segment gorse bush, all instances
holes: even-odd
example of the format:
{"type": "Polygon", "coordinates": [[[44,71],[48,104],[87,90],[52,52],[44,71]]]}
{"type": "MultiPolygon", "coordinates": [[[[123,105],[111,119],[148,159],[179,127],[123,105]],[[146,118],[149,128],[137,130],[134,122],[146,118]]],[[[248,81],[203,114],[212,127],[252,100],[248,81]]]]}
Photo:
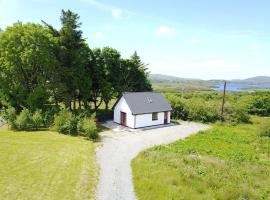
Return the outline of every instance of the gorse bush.
{"type": "Polygon", "coordinates": [[[62,109],[56,116],[55,114],[54,121],[54,126],[55,130],[59,132],[60,133],[66,134],[70,134],[74,135],[77,134],[77,121],[76,116],[72,114],[73,113],[65,109],[62,109]]]}
{"type": "Polygon", "coordinates": [[[91,118],[84,118],[78,122],[78,131],[79,131],[81,135],[88,137],[90,139],[97,139],[99,136],[97,130],[96,122],[95,121],[93,117],[91,118]]]}

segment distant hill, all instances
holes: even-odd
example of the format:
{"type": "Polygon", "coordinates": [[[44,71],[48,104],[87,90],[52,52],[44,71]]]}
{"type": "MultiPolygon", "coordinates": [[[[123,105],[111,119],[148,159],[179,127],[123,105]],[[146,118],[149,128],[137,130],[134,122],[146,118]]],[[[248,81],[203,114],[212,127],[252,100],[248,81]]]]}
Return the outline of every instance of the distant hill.
{"type": "Polygon", "coordinates": [[[192,81],[196,80],[196,81],[200,79],[195,79],[183,78],[174,76],[159,74],[150,74],[149,79],[150,81],[155,83],[170,82],[181,82],[192,81]]]}
{"type": "MultiPolygon", "coordinates": [[[[187,78],[183,78],[175,76],[166,75],[160,74],[150,74],[149,79],[152,83],[162,83],[167,82],[165,83],[172,82],[191,82],[196,81],[194,82],[215,83],[219,83],[224,81],[216,79],[212,80],[206,80],[187,78]]],[[[270,83],[270,77],[266,76],[255,76],[257,77],[253,77],[245,79],[238,79],[228,80],[229,82],[238,83],[252,83],[256,84],[265,83],[270,83]]]]}
{"type": "Polygon", "coordinates": [[[231,80],[231,82],[235,82],[246,83],[254,83],[258,84],[263,83],[270,83],[270,77],[266,76],[255,76],[257,77],[246,78],[248,79],[236,80],[231,80]]]}
{"type": "MultiPolygon", "coordinates": [[[[211,80],[192,79],[173,76],[160,74],[150,74],[149,76],[149,80],[150,80],[153,86],[154,90],[161,91],[206,91],[213,90],[213,87],[215,87],[224,83],[224,80],[215,79],[211,80]]],[[[253,77],[245,79],[242,79],[228,80],[229,83],[248,84],[270,84],[270,77],[266,76],[256,76],[258,77],[253,77]]]]}

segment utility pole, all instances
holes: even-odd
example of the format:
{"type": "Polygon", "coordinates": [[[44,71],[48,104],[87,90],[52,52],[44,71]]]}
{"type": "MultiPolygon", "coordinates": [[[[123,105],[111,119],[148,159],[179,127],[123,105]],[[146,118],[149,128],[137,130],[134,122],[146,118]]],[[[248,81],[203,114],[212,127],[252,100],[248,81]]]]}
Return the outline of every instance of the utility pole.
{"type": "Polygon", "coordinates": [[[224,108],[225,100],[226,88],[226,84],[227,84],[225,80],[224,85],[223,96],[222,101],[221,114],[221,119],[223,122],[223,119],[224,108]]]}

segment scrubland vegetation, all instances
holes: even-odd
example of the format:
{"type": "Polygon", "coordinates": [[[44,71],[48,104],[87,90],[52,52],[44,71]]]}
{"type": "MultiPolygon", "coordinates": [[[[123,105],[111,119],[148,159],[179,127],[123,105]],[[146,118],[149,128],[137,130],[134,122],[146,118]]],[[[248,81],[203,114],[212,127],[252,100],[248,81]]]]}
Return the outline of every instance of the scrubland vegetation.
{"type": "Polygon", "coordinates": [[[254,115],[265,116],[270,116],[270,92],[260,92],[246,93],[242,92],[234,93],[227,93],[225,100],[225,107],[224,115],[221,117],[222,92],[184,92],[182,93],[166,93],[166,97],[170,102],[173,109],[172,114],[172,118],[177,119],[188,120],[192,120],[205,122],[209,122],[224,121],[231,124],[246,123],[250,123],[250,114],[254,115]]]}
{"type": "Polygon", "coordinates": [[[213,124],[213,128],[172,144],[164,146],[157,146],[140,154],[132,163],[136,193],[139,199],[223,199],[270,199],[270,141],[269,134],[260,134],[265,132],[265,126],[270,127],[270,118],[256,117],[251,117],[252,124],[239,124],[234,126],[226,124],[213,124]]]}
{"type": "Polygon", "coordinates": [[[165,146],[157,146],[146,151],[138,155],[132,162],[136,195],[141,199],[219,199],[223,200],[240,199],[270,199],[270,106],[270,92],[264,91],[251,93],[245,92],[231,93],[227,93],[226,97],[225,110],[222,118],[220,114],[222,93],[218,92],[189,92],[177,93],[167,92],[166,95],[173,107],[172,116],[175,119],[199,121],[209,123],[214,127],[207,131],[199,133],[184,140],[165,146]]]}

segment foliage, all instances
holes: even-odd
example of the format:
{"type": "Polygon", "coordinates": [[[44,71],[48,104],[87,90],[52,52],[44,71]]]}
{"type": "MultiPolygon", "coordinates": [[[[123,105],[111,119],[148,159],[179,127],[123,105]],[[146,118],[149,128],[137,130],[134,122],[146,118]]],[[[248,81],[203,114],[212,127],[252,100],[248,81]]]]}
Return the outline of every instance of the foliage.
{"type": "Polygon", "coordinates": [[[51,108],[42,113],[43,123],[45,127],[51,127],[49,126],[53,125],[54,121],[54,117],[55,115],[58,111],[58,109],[55,109],[51,108]]]}
{"type": "Polygon", "coordinates": [[[14,107],[9,107],[7,108],[2,110],[1,113],[1,117],[7,122],[9,126],[13,129],[17,126],[15,125],[16,115],[16,111],[14,107]]]}
{"type": "Polygon", "coordinates": [[[269,116],[270,114],[270,93],[257,93],[252,99],[249,105],[248,106],[248,112],[252,114],[256,114],[262,116],[269,116]]]}
{"type": "Polygon", "coordinates": [[[110,102],[113,98],[120,96],[123,91],[147,91],[152,89],[148,79],[148,74],[146,66],[141,60],[136,52],[128,59],[121,58],[121,54],[117,50],[110,47],[98,48],[91,50],[83,36],[79,15],[69,10],[62,10],[60,18],[61,26],[59,30],[43,21],[43,25],[31,23],[24,24],[20,22],[16,23],[0,32],[0,108],[6,102],[15,109],[18,114],[24,107],[32,111],[40,109],[44,112],[45,108],[50,105],[59,107],[63,105],[70,110],[90,109],[93,103],[95,112],[104,101],[107,110],[110,102]]]}
{"type": "Polygon", "coordinates": [[[30,93],[28,97],[27,102],[28,105],[31,110],[44,109],[44,107],[46,103],[48,100],[48,94],[45,88],[43,87],[37,86],[37,87],[33,89],[30,93]]]}
{"type": "Polygon", "coordinates": [[[71,135],[77,134],[77,120],[75,116],[69,111],[65,109],[62,109],[56,116],[55,114],[54,121],[54,126],[55,130],[59,132],[59,133],[68,134],[73,134],[71,135]]]}
{"type": "Polygon", "coordinates": [[[256,93],[252,94],[248,93],[227,93],[225,100],[225,110],[222,118],[220,112],[221,106],[222,94],[218,92],[183,92],[181,93],[166,93],[167,98],[171,104],[173,109],[172,114],[172,118],[177,119],[188,120],[192,120],[206,122],[213,122],[218,121],[222,119],[226,122],[234,124],[241,123],[248,123],[250,122],[248,113],[250,113],[251,103],[258,95],[261,98],[267,97],[268,93],[256,93]]]}
{"type": "Polygon", "coordinates": [[[94,199],[98,175],[98,166],[95,157],[95,146],[91,141],[78,137],[72,137],[60,134],[50,131],[33,131],[23,132],[9,131],[4,127],[0,127],[0,174],[1,180],[0,195],[0,199],[6,200],[17,199],[25,200],[29,199],[48,199],[85,200],[94,199]],[[45,192],[41,195],[40,191],[45,192]],[[73,188],[79,188],[78,190],[73,188]]]}
{"type": "Polygon", "coordinates": [[[94,140],[98,138],[98,135],[96,123],[93,117],[91,118],[82,118],[78,123],[78,129],[82,135],[94,140]]]}
{"type": "Polygon", "coordinates": [[[32,122],[33,128],[35,128],[37,130],[39,128],[43,125],[43,120],[41,110],[38,110],[34,112],[34,115],[33,113],[31,120],[32,118],[32,122]]]}
{"type": "Polygon", "coordinates": [[[21,22],[17,22],[0,33],[0,91],[4,94],[5,98],[16,110],[18,112],[24,107],[28,107],[27,101],[29,97],[31,107],[35,101],[31,101],[36,94],[35,88],[39,87],[43,87],[50,78],[49,74],[54,71],[56,60],[53,49],[55,44],[49,32],[45,28],[38,24],[28,23],[23,25],[21,22]]]}
{"type": "Polygon", "coordinates": [[[234,126],[230,126],[222,124],[216,124],[213,128],[209,130],[165,146],[157,146],[140,154],[132,162],[135,190],[138,198],[142,200],[147,199],[218,199],[224,200],[231,199],[270,199],[270,180],[269,176],[270,166],[269,138],[260,137],[261,123],[270,124],[270,118],[266,118],[252,117],[253,124],[242,124],[234,126]]]}
{"type": "Polygon", "coordinates": [[[250,121],[250,117],[246,111],[242,108],[238,106],[236,106],[226,105],[225,108],[224,120],[233,124],[244,123],[249,123],[250,121]]]}
{"type": "Polygon", "coordinates": [[[15,121],[16,129],[19,130],[29,130],[32,126],[32,122],[31,115],[30,111],[26,108],[25,108],[20,112],[19,116],[18,114],[15,121]]]}

